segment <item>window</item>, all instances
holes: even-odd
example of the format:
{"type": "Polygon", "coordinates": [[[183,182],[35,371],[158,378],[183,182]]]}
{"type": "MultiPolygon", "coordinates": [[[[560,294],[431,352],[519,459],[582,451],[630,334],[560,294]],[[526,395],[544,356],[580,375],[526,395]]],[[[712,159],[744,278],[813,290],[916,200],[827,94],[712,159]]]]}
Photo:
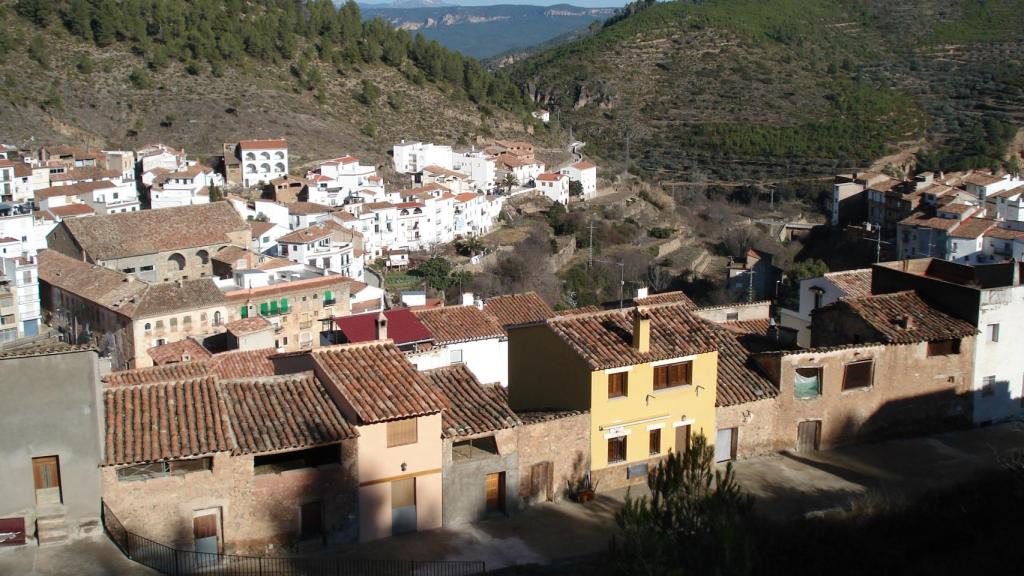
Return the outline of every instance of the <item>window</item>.
{"type": "Polygon", "coordinates": [[[394,447],[412,444],[416,443],[418,439],[417,434],[417,418],[402,419],[404,420],[391,421],[387,423],[387,447],[394,447]]]}
{"type": "Polygon", "coordinates": [[[929,341],[927,344],[927,356],[938,356],[955,355],[960,353],[960,339],[947,339],[945,340],[941,340],[929,341]]]}
{"type": "Polygon", "coordinates": [[[169,320],[169,324],[170,330],[174,331],[178,329],[178,319],[176,318],[170,318],[169,320]]]}
{"type": "Polygon", "coordinates": [[[873,360],[868,360],[847,364],[845,367],[843,383],[843,390],[847,390],[870,387],[872,385],[873,367],[873,360]]]}
{"type": "Polygon", "coordinates": [[[143,272],[152,271],[153,271],[154,267],[152,265],[148,265],[146,266],[142,266],[138,269],[143,272]]]}
{"type": "Polygon", "coordinates": [[[300,538],[312,538],[320,536],[323,532],[323,514],[321,501],[306,502],[300,506],[300,538]]]}
{"type": "Polygon", "coordinates": [[[654,429],[649,431],[649,452],[651,456],[656,456],[661,454],[661,429],[654,429]]]}
{"type": "Polygon", "coordinates": [[[821,367],[802,367],[795,369],[794,382],[794,397],[800,399],[815,398],[821,394],[821,387],[823,371],[821,367]]]}
{"type": "Polygon", "coordinates": [[[617,437],[608,439],[608,462],[609,464],[626,461],[627,436],[624,436],[617,437]]]}
{"type": "Polygon", "coordinates": [[[993,342],[999,342],[999,331],[1000,325],[996,323],[997,324],[988,324],[986,331],[988,341],[993,342]]]}
{"type": "Polygon", "coordinates": [[[137,270],[133,267],[129,267],[121,270],[123,273],[130,274],[134,273],[137,270]]]}
{"type": "Polygon", "coordinates": [[[454,364],[463,362],[463,351],[460,349],[454,349],[450,351],[450,362],[454,364]]]}
{"type": "Polygon", "coordinates": [[[136,481],[164,477],[182,475],[193,472],[212,470],[212,457],[190,459],[166,462],[160,462],[127,466],[117,469],[117,475],[118,481],[136,481]]]}
{"type": "Polygon", "coordinates": [[[823,297],[824,291],[819,288],[813,288],[811,289],[813,296],[813,307],[812,309],[816,310],[822,307],[823,301],[823,297]]]}
{"type": "Polygon", "coordinates": [[[728,312],[726,316],[726,320],[729,321],[738,321],[739,319],[739,313],[737,312],[728,312]]]}
{"type": "Polygon", "coordinates": [[[995,376],[987,376],[983,378],[982,395],[984,397],[989,397],[994,396],[995,392],[995,376]]]}
{"type": "Polygon", "coordinates": [[[608,374],[608,397],[611,398],[624,397],[628,395],[628,372],[623,372],[608,374]]]}
{"type": "Polygon", "coordinates": [[[147,333],[148,332],[152,330],[152,326],[151,323],[147,323],[149,322],[145,323],[144,329],[147,333]]]}
{"type": "Polygon", "coordinates": [[[485,437],[469,440],[453,442],[452,451],[452,458],[454,462],[466,461],[494,456],[499,454],[494,436],[485,437]]]}
{"type": "Polygon", "coordinates": [[[310,468],[340,463],[341,459],[341,452],[338,444],[314,448],[254,457],[254,471],[255,475],[273,474],[295,469],[310,468]]]}
{"type": "Polygon", "coordinates": [[[692,362],[689,361],[655,367],[654,372],[654,390],[659,390],[679,386],[692,384],[692,362]]]}

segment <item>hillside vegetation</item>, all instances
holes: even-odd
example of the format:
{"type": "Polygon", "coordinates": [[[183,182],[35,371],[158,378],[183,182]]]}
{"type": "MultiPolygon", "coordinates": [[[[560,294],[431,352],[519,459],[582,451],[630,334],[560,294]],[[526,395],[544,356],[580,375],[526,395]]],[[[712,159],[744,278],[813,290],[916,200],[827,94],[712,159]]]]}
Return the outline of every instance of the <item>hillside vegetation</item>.
{"type": "Polygon", "coordinates": [[[533,125],[525,119],[529,107],[517,85],[433,41],[391,28],[381,20],[363,22],[357,4],[350,2],[337,8],[328,0],[303,3],[289,0],[199,0],[187,3],[170,0],[70,0],[63,2],[22,0],[0,3],[0,134],[16,144],[33,137],[38,141],[64,140],[102,146],[129,146],[157,139],[197,148],[196,152],[214,152],[221,142],[243,137],[284,136],[292,140],[300,159],[346,150],[382,152],[396,138],[430,138],[466,142],[495,133],[515,133],[533,125]]]}
{"type": "Polygon", "coordinates": [[[625,156],[628,135],[633,171],[670,180],[700,168],[726,180],[757,180],[820,174],[867,165],[901,143],[909,145],[925,138],[930,147],[924,164],[946,163],[948,168],[992,165],[1002,160],[1002,150],[1024,118],[1024,97],[1017,65],[1024,53],[1024,3],[1019,0],[960,1],[918,0],[896,3],[879,0],[709,0],[702,2],[636,3],[593,35],[548,50],[512,66],[511,73],[535,100],[558,111],[563,125],[572,124],[591,152],[620,162],[625,156]]]}

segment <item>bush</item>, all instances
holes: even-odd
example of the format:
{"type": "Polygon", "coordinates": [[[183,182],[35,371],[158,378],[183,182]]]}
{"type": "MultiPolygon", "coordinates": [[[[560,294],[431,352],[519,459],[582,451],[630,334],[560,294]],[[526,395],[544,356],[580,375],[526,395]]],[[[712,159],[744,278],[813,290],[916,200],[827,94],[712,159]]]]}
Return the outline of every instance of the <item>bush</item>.
{"type": "Polygon", "coordinates": [[[147,71],[142,68],[135,68],[129,75],[128,79],[132,86],[137,89],[151,89],[153,86],[153,80],[147,71]]]}
{"type": "Polygon", "coordinates": [[[661,227],[654,227],[648,230],[648,235],[654,238],[661,239],[666,239],[671,237],[675,230],[673,228],[661,227]]]}
{"type": "Polygon", "coordinates": [[[375,106],[381,95],[380,89],[371,81],[367,79],[363,79],[361,85],[361,90],[356,96],[356,100],[367,106],[375,106]]]}

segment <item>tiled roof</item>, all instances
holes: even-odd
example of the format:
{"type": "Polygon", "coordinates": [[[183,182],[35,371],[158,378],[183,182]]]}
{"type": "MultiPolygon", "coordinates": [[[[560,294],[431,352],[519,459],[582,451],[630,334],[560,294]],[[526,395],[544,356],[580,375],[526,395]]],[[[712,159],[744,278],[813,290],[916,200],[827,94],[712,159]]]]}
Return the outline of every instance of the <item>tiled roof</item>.
{"type": "Polygon", "coordinates": [[[930,306],[915,293],[911,291],[857,298],[843,298],[827,307],[847,308],[879,332],[884,342],[897,344],[965,337],[977,334],[977,329],[968,322],[950,316],[930,306]]]}
{"type": "Polygon", "coordinates": [[[220,383],[227,414],[236,445],[232,452],[236,454],[262,453],[309,447],[333,443],[358,436],[331,399],[322,384],[309,372],[268,378],[227,381],[220,383]]]}
{"type": "Polygon", "coordinates": [[[141,463],[206,455],[231,449],[232,445],[225,410],[213,378],[206,377],[186,381],[107,388],[104,392],[105,422],[105,465],[141,463]]]}
{"type": "Polygon", "coordinates": [[[423,168],[423,172],[429,172],[435,174],[439,174],[462,179],[466,179],[470,176],[464,173],[452,170],[436,165],[428,165],[423,168]]]}
{"type": "Polygon", "coordinates": [[[436,343],[445,344],[504,337],[505,333],[502,327],[489,315],[472,305],[467,306],[448,306],[437,308],[417,310],[413,312],[416,316],[430,331],[436,343]]]}
{"type": "Polygon", "coordinates": [[[61,196],[82,195],[96,190],[114,188],[118,185],[110,181],[102,180],[104,181],[81,182],[73,184],[67,185],[43,188],[35,190],[34,196],[37,200],[61,196]]]}
{"type": "Polygon", "coordinates": [[[603,307],[596,305],[589,305],[576,308],[558,311],[554,314],[557,316],[569,316],[579,314],[585,314],[604,311],[603,307]]]}
{"type": "Polygon", "coordinates": [[[276,225],[272,222],[259,222],[255,221],[250,224],[251,232],[251,238],[255,239],[260,237],[265,233],[269,231],[276,225]]]}
{"type": "Polygon", "coordinates": [[[287,143],[285,139],[282,138],[278,139],[250,140],[243,140],[239,142],[239,147],[244,150],[247,149],[287,149],[287,143]]]}
{"type": "Polygon", "coordinates": [[[95,210],[90,205],[82,203],[72,203],[67,205],[48,208],[49,212],[55,216],[63,219],[64,218],[87,215],[88,214],[95,214],[95,210]]]}
{"type": "Polygon", "coordinates": [[[295,230],[279,237],[277,241],[280,243],[299,244],[309,243],[333,236],[336,232],[340,232],[344,230],[342,226],[330,220],[313,224],[305,228],[295,230]]]}
{"type": "Polygon", "coordinates": [[[1011,230],[1011,229],[996,227],[985,232],[985,238],[995,238],[1005,240],[1024,240],[1024,231],[1011,230]]]}
{"type": "Polygon", "coordinates": [[[147,289],[148,285],[142,281],[133,280],[119,272],[71,258],[48,248],[37,253],[39,279],[47,283],[123,315],[131,317],[147,289]]]}
{"type": "Polygon", "coordinates": [[[957,238],[976,239],[990,229],[996,226],[996,220],[980,218],[969,218],[964,221],[951,232],[949,236],[957,238]]]}
{"type": "Polygon", "coordinates": [[[477,199],[481,197],[481,195],[476,193],[469,192],[465,193],[459,194],[455,196],[455,200],[461,203],[463,203],[477,199]]]}
{"type": "Polygon", "coordinates": [[[957,227],[960,223],[959,219],[951,218],[945,218],[929,216],[922,212],[917,212],[900,221],[899,224],[947,231],[957,227]]]}
{"type": "Polygon", "coordinates": [[[986,186],[1000,182],[1003,178],[1001,177],[979,172],[975,172],[965,177],[963,182],[982,186],[986,186]]]}
{"type": "Polygon", "coordinates": [[[522,423],[509,405],[506,391],[499,384],[490,384],[482,385],[464,363],[448,366],[422,372],[441,392],[447,400],[448,408],[443,412],[442,423],[442,434],[446,437],[468,436],[516,426],[522,423]]]}
{"type": "Polygon", "coordinates": [[[579,170],[584,170],[594,168],[597,166],[591,162],[587,161],[581,161],[571,165],[575,168],[579,170]]]}
{"type": "Polygon", "coordinates": [[[769,319],[755,319],[753,320],[729,321],[718,324],[733,333],[739,335],[763,335],[767,333],[771,326],[769,319]]]}
{"type": "Polygon", "coordinates": [[[340,303],[348,300],[348,286],[351,279],[338,274],[332,274],[327,276],[281,282],[274,284],[253,288],[242,288],[224,293],[228,300],[234,303],[265,297],[305,292],[315,289],[333,290],[335,300],[340,303]]]}
{"type": "Polygon", "coordinates": [[[73,181],[86,180],[90,181],[105,180],[120,177],[121,173],[115,170],[109,170],[93,166],[75,168],[61,174],[55,174],[50,177],[51,182],[72,180],[73,181]]]}
{"type": "Polygon", "coordinates": [[[698,307],[686,294],[681,291],[666,292],[653,294],[646,297],[634,299],[634,303],[638,306],[647,306],[661,304],[681,304],[690,310],[694,310],[698,307]]]}
{"type": "MultiPolygon", "coordinates": [[[[383,312],[387,322],[387,337],[399,346],[410,343],[431,341],[433,337],[430,331],[409,309],[399,308],[383,312]]],[[[368,342],[377,340],[376,333],[376,325],[377,313],[369,313],[336,318],[335,322],[338,329],[342,331],[348,343],[368,342]]]]}
{"type": "Polygon", "coordinates": [[[391,342],[380,343],[354,344],[317,349],[310,354],[327,379],[326,385],[335,387],[363,424],[367,424],[431,414],[436,413],[447,407],[444,398],[438,394],[430,383],[391,342]]]}
{"type": "Polygon", "coordinates": [[[62,223],[90,258],[96,260],[107,260],[219,244],[229,244],[231,240],[227,233],[248,230],[248,226],[228,202],[214,202],[207,204],[201,204],[114,214],[68,220],[62,223]]]}
{"type": "Polygon", "coordinates": [[[503,329],[513,325],[541,322],[556,315],[548,304],[535,292],[522,293],[493,297],[485,301],[484,312],[490,314],[503,329]]]}
{"type": "Polygon", "coordinates": [[[46,339],[41,341],[34,340],[27,342],[21,342],[15,341],[0,350],[0,359],[9,359],[88,351],[99,352],[93,344],[83,344],[73,345],[54,339],[46,339]]]}
{"type": "Polygon", "coordinates": [[[223,294],[211,278],[198,278],[187,280],[150,284],[146,289],[134,313],[135,317],[143,317],[160,315],[180,310],[198,310],[218,306],[224,304],[224,298],[223,294]]]}
{"type": "Polygon", "coordinates": [[[192,361],[112,372],[104,376],[101,380],[108,386],[122,386],[175,381],[206,376],[209,372],[207,364],[202,361],[192,361]]]}
{"type": "Polygon", "coordinates": [[[327,213],[333,211],[330,207],[321,204],[309,202],[295,202],[287,204],[288,210],[290,215],[305,215],[327,213]]]}
{"type": "Polygon", "coordinates": [[[738,342],[737,335],[727,330],[718,329],[719,338],[716,406],[723,407],[776,397],[779,390],[758,370],[746,349],[738,342]]]}
{"type": "Polygon", "coordinates": [[[146,351],[156,365],[170,364],[184,362],[183,357],[187,355],[190,360],[202,360],[211,357],[212,353],[190,337],[182,340],[150,348],[146,351]]]}
{"type": "Polygon", "coordinates": [[[872,271],[869,267],[868,269],[860,269],[837,272],[829,272],[824,274],[824,277],[830,281],[838,288],[850,297],[862,297],[871,295],[872,275],[872,271]]]}
{"type": "Polygon", "coordinates": [[[210,373],[222,379],[233,379],[270,376],[275,375],[274,366],[270,357],[276,353],[276,349],[270,348],[265,349],[237,350],[219,353],[214,355],[206,361],[210,373]]]}
{"type": "Polygon", "coordinates": [[[690,313],[688,304],[674,304],[642,309],[650,317],[650,333],[649,352],[640,353],[632,344],[632,315],[635,309],[610,311],[557,317],[548,320],[548,325],[564,341],[594,370],[626,366],[710,352],[717,349],[717,337],[706,322],[690,313]]]}
{"type": "Polygon", "coordinates": [[[580,415],[589,414],[589,411],[573,410],[543,410],[541,411],[527,411],[517,412],[517,415],[520,419],[523,425],[530,425],[547,422],[564,418],[580,415]]]}
{"type": "Polygon", "coordinates": [[[536,180],[541,181],[558,181],[565,177],[564,175],[557,173],[542,173],[536,177],[536,180]]]}
{"type": "Polygon", "coordinates": [[[264,330],[269,328],[273,325],[267,319],[261,316],[254,316],[256,317],[245,318],[233,321],[225,324],[226,331],[236,336],[242,336],[264,330]]]}

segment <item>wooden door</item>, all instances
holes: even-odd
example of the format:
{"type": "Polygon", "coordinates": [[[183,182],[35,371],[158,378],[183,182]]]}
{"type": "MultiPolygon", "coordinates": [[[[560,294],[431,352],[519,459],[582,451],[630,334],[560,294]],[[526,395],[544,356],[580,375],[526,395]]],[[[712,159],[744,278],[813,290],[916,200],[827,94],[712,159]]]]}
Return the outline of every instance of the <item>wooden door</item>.
{"type": "Polygon", "coordinates": [[[34,484],[37,505],[51,504],[58,504],[62,503],[58,456],[32,458],[34,484]]]}
{"type": "Polygon", "coordinates": [[[550,501],[553,496],[553,462],[549,461],[537,462],[531,466],[530,481],[530,495],[533,502],[546,501],[550,501]]]}
{"type": "Polygon", "coordinates": [[[504,512],[505,473],[503,472],[488,474],[485,479],[486,511],[493,511],[504,512]]]}
{"type": "Polygon", "coordinates": [[[691,425],[683,425],[675,428],[675,449],[678,453],[685,454],[689,452],[690,446],[690,437],[691,425]]]}
{"type": "Polygon", "coordinates": [[[798,423],[798,434],[796,452],[809,452],[819,450],[821,425],[821,421],[815,420],[813,421],[804,421],[798,423]]]}
{"type": "Polygon", "coordinates": [[[219,515],[215,512],[193,517],[193,524],[195,548],[196,552],[211,554],[216,554],[220,552],[219,530],[219,515]]]}

